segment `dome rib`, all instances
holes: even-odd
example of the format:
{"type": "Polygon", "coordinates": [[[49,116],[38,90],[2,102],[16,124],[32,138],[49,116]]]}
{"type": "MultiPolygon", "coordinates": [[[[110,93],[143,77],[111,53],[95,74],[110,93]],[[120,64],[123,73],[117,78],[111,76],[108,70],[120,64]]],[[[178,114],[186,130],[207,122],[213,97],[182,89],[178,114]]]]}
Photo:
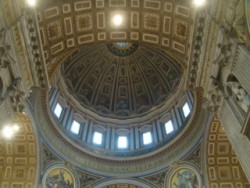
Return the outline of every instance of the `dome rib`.
{"type": "Polygon", "coordinates": [[[113,45],[114,52],[109,49],[107,44],[104,43],[100,44],[94,44],[86,47],[70,60],[64,63],[61,71],[64,76],[65,82],[71,93],[84,107],[93,112],[106,117],[116,118],[120,119],[139,116],[149,111],[159,105],[163,105],[168,99],[170,95],[176,91],[180,82],[182,75],[181,66],[165,54],[149,45],[141,44],[135,45],[129,43],[129,46],[136,46],[136,50],[129,53],[128,52],[126,57],[123,52],[122,55],[116,54],[124,48],[117,45],[113,45]]]}

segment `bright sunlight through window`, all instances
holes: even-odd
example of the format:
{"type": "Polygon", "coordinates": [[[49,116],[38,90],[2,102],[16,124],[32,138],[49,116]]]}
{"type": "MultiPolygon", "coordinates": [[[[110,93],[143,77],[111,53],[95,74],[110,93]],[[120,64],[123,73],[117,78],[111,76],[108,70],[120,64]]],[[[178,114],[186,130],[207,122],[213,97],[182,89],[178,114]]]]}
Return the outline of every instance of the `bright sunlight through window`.
{"type": "Polygon", "coordinates": [[[71,129],[70,129],[72,133],[77,134],[79,133],[80,127],[80,123],[74,120],[72,124],[71,129]]]}
{"type": "Polygon", "coordinates": [[[187,103],[186,102],[182,108],[185,118],[190,114],[190,109],[187,103]]]}
{"type": "Polygon", "coordinates": [[[128,145],[128,141],[126,136],[119,136],[118,139],[118,148],[122,149],[127,148],[128,145]]]}
{"type": "Polygon", "coordinates": [[[54,110],[54,114],[59,118],[62,112],[62,106],[58,103],[57,102],[55,109],[54,110]]]}
{"type": "Polygon", "coordinates": [[[145,132],[147,133],[143,133],[143,144],[146,145],[153,143],[152,142],[152,137],[151,132],[145,132]]]}
{"type": "Polygon", "coordinates": [[[167,121],[165,124],[165,128],[166,134],[168,134],[174,131],[174,128],[171,120],[167,121]]]}
{"type": "Polygon", "coordinates": [[[93,143],[97,145],[101,145],[102,143],[102,135],[103,137],[102,133],[98,132],[94,132],[93,139],[93,143]]]}

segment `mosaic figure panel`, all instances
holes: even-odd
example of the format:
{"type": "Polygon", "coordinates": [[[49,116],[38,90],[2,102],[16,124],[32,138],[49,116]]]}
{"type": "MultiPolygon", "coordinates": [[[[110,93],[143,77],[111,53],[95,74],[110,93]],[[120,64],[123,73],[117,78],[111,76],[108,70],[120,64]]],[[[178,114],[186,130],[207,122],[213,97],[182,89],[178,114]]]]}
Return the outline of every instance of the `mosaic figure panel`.
{"type": "Polygon", "coordinates": [[[200,174],[198,172],[193,166],[189,165],[182,165],[173,170],[170,174],[170,175],[168,179],[168,186],[166,187],[177,188],[200,188],[202,187],[201,178],[200,174]]]}
{"type": "Polygon", "coordinates": [[[75,181],[72,174],[67,170],[64,168],[60,167],[56,167],[52,169],[51,169],[45,177],[45,179],[43,187],[46,188],[75,188],[75,181]]]}

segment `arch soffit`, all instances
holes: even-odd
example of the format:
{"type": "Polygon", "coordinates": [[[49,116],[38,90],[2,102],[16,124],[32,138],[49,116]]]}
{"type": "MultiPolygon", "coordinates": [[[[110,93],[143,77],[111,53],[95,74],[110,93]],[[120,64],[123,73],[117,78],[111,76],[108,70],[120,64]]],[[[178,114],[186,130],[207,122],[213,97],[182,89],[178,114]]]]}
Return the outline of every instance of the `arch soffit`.
{"type": "Polygon", "coordinates": [[[180,1],[176,2],[155,1],[147,0],[146,4],[136,1],[130,4],[123,0],[119,6],[120,14],[125,13],[124,23],[121,25],[119,30],[111,23],[113,15],[118,13],[113,9],[117,7],[114,1],[104,2],[93,4],[89,1],[87,3],[75,1],[65,1],[59,4],[41,6],[37,11],[37,15],[41,38],[44,51],[44,57],[49,66],[56,66],[51,64],[53,63],[52,59],[61,55],[66,56],[67,52],[85,45],[90,43],[103,42],[135,41],[155,45],[162,51],[166,51],[171,52],[171,56],[179,59],[181,63],[185,64],[188,58],[190,41],[192,37],[194,18],[195,13],[191,4],[185,4],[180,1]],[[132,27],[133,31],[128,28],[132,27]],[[63,19],[63,25],[61,23],[63,19]]]}
{"type": "Polygon", "coordinates": [[[10,142],[6,142],[2,139],[0,145],[6,145],[6,149],[5,154],[8,153],[8,159],[4,160],[13,161],[13,163],[9,163],[3,166],[3,174],[5,170],[7,175],[2,180],[1,185],[9,186],[13,184],[14,181],[16,186],[23,186],[27,185],[37,187],[38,180],[40,171],[39,162],[39,146],[38,148],[39,143],[35,128],[32,119],[26,114],[20,113],[15,115],[13,119],[9,122],[11,126],[13,124],[18,124],[20,128],[19,130],[10,142]],[[25,173],[25,169],[32,173],[25,173]],[[15,148],[13,151],[8,149],[15,148]],[[6,172],[10,169],[11,173],[6,172]],[[18,159],[16,158],[20,159],[17,161],[13,159],[18,159]],[[18,162],[19,161],[22,161],[19,165],[18,162]]]}

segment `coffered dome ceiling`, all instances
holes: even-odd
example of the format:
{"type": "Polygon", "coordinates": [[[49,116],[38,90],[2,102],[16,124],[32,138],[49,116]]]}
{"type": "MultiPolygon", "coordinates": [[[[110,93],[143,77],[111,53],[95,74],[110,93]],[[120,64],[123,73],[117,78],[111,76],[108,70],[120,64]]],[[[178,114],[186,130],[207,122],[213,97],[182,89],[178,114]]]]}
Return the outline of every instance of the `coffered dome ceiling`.
{"type": "Polygon", "coordinates": [[[135,117],[151,110],[155,107],[165,103],[168,98],[175,92],[180,81],[182,73],[181,67],[173,60],[153,46],[140,43],[132,43],[119,42],[113,43],[92,44],[81,49],[77,55],[74,55],[72,59],[68,59],[62,66],[61,71],[69,91],[84,107],[101,115],[118,118],[135,117]]]}
{"type": "Polygon", "coordinates": [[[43,57],[45,61],[51,86],[50,94],[41,93],[41,105],[38,100],[37,105],[42,107],[44,113],[37,117],[40,122],[47,121],[41,128],[44,135],[44,142],[66,159],[97,174],[101,172],[111,176],[119,174],[136,174],[140,172],[149,173],[156,169],[159,170],[167,166],[183,156],[196,142],[200,133],[201,110],[200,105],[195,105],[201,102],[201,91],[193,92],[187,91],[185,78],[187,77],[195,18],[195,12],[189,2],[184,0],[94,0],[44,0],[35,12],[39,28],[43,57]],[[122,24],[118,27],[111,22],[115,15],[121,15],[124,19],[122,24]],[[120,137],[127,137],[127,148],[120,149],[117,141],[120,137]],[[190,105],[191,114],[184,115],[183,108],[184,104],[190,105]],[[173,122],[171,134],[166,129],[166,122],[173,122]],[[150,144],[144,142],[144,135],[152,135],[150,144]],[[77,132],[72,129],[75,120],[79,124],[77,132]],[[99,139],[100,144],[95,142],[96,132],[103,137],[99,139]],[[60,115],[55,115],[57,105],[61,107],[60,115]],[[51,112],[46,110],[51,106],[51,112]]]}

